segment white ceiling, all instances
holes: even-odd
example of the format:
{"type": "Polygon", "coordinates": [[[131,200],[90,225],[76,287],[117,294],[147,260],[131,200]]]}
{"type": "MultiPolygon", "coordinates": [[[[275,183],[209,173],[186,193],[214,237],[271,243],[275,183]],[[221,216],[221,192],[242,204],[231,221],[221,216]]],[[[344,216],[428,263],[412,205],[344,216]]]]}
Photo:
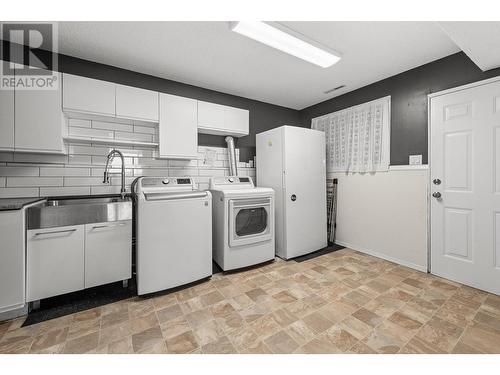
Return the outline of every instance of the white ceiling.
{"type": "Polygon", "coordinates": [[[465,52],[472,61],[484,71],[500,67],[500,22],[440,22],[440,25],[448,36],[465,52]]]}
{"type": "Polygon", "coordinates": [[[358,88],[459,51],[458,47],[454,44],[436,23],[428,22],[281,22],[288,27],[342,54],[340,62],[327,69],[318,67],[230,31],[227,22],[59,22],[59,51],[64,54],[228,93],[296,109],[301,109],[358,88]],[[346,88],[324,95],[324,91],[346,84],[346,88]]]}

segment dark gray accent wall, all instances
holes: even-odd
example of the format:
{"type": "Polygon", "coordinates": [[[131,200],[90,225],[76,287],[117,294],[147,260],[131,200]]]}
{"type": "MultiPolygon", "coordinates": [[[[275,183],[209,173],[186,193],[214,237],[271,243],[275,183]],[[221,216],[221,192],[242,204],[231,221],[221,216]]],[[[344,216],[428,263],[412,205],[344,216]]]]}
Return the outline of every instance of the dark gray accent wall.
{"type": "Polygon", "coordinates": [[[483,72],[462,52],[460,52],[369,85],[304,109],[300,111],[300,117],[303,125],[309,127],[312,119],[319,116],[386,96],[391,95],[391,155],[390,159],[392,165],[408,165],[408,155],[423,154],[423,163],[427,165],[428,141],[427,94],[436,92],[500,75],[500,68],[483,72]]]}
{"type": "MultiPolygon", "coordinates": [[[[299,112],[296,110],[266,103],[199,87],[118,68],[65,55],[59,55],[59,71],[63,72],[117,83],[166,93],[246,109],[250,111],[249,128],[249,135],[236,139],[236,145],[240,150],[240,161],[246,161],[252,159],[255,154],[255,134],[286,124],[300,126],[299,112]]],[[[198,139],[199,145],[210,146],[226,146],[223,136],[199,134],[198,139]]]]}

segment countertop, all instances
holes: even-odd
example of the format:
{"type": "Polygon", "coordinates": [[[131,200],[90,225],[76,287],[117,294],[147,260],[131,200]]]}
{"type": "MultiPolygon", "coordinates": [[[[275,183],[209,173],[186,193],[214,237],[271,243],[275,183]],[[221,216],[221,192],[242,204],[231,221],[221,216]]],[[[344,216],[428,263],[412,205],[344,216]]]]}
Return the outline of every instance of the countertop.
{"type": "MultiPolygon", "coordinates": [[[[102,194],[100,195],[86,195],[64,196],[36,197],[16,198],[0,198],[0,211],[18,210],[29,204],[44,200],[61,199],[68,199],[91,198],[99,198],[116,197],[120,197],[120,194],[102,194]]],[[[132,194],[128,193],[124,197],[133,198],[132,194]]]]}
{"type": "Polygon", "coordinates": [[[0,211],[17,210],[21,209],[25,206],[29,204],[44,200],[47,198],[41,197],[28,197],[26,198],[0,198],[0,211]]]}

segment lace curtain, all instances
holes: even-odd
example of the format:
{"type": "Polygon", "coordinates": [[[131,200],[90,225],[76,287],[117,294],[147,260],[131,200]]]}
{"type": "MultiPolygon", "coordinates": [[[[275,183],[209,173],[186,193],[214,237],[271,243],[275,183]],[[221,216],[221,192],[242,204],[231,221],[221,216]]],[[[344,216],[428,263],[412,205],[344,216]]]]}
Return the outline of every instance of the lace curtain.
{"type": "Polygon", "coordinates": [[[383,98],[312,119],[311,129],[325,131],[327,162],[327,172],[356,172],[360,173],[382,171],[387,171],[389,166],[390,142],[390,96],[383,98]]]}

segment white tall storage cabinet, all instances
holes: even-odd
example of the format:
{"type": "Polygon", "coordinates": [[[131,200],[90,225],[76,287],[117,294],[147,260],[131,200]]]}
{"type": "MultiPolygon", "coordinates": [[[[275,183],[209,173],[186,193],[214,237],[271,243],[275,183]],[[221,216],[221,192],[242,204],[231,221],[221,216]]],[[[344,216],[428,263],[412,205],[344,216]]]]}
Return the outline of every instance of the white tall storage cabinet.
{"type": "Polygon", "coordinates": [[[327,246],[326,180],[326,162],[325,137],[323,132],[315,130],[290,126],[283,126],[256,135],[257,179],[257,185],[263,187],[272,187],[275,191],[275,216],[276,253],[280,258],[289,259],[310,253],[323,248],[327,246]]]}

